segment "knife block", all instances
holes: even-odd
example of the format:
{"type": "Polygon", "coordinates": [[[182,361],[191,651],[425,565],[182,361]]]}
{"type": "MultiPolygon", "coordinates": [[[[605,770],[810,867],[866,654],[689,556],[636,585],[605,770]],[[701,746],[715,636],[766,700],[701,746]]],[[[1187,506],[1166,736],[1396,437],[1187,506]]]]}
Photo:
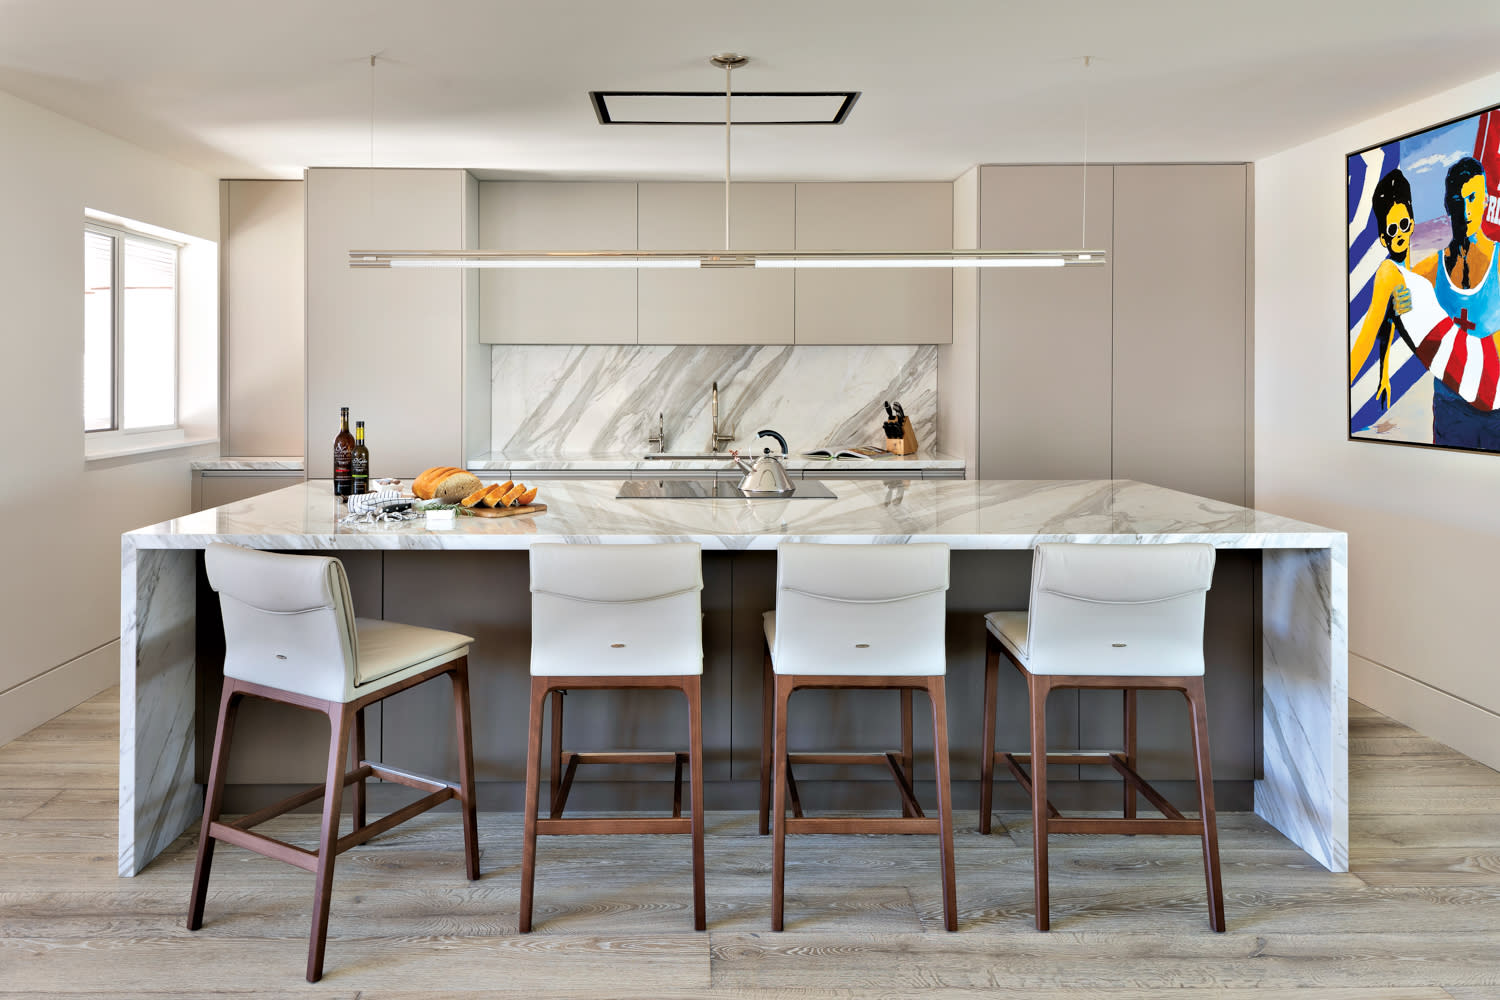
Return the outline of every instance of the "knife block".
{"type": "Polygon", "coordinates": [[[908,455],[916,453],[918,449],[918,442],[909,417],[903,416],[901,422],[902,436],[898,438],[887,437],[886,442],[887,450],[897,455],[908,455]]]}

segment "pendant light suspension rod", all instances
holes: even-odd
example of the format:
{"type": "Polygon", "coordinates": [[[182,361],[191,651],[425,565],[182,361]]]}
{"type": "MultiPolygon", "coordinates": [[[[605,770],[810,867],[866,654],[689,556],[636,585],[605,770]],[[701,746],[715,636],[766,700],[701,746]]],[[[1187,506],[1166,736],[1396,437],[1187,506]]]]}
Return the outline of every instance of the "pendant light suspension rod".
{"type": "Polygon", "coordinates": [[[709,58],[712,64],[725,70],[725,142],[724,241],[723,250],[728,253],[731,246],[731,208],[732,90],[731,75],[733,70],[748,64],[749,58],[735,53],[722,53],[709,58]]]}
{"type": "Polygon", "coordinates": [[[1084,93],[1082,179],[1082,213],[1080,246],[1087,246],[1087,183],[1089,120],[1089,99],[1088,72],[1091,62],[1091,56],[1086,55],[1082,58],[1085,72],[1084,87],[1084,93]]]}

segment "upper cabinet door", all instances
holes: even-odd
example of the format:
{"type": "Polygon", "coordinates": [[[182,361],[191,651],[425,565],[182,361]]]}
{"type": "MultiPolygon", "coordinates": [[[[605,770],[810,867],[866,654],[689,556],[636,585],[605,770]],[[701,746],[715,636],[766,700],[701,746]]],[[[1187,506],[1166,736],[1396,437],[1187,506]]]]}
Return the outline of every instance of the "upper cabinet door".
{"type": "MultiPolygon", "coordinates": [[[[953,278],[950,269],[801,269],[796,272],[796,343],[807,344],[952,343],[953,278]]],[[[872,183],[805,183],[796,185],[796,250],[944,250],[953,248],[953,207],[951,183],[912,182],[872,183]]]]}
{"type": "MultiPolygon", "coordinates": [[[[794,336],[794,279],[791,271],[736,268],[717,270],[643,270],[639,272],[639,342],[643,344],[790,344],[794,336]]],[[[725,185],[716,183],[639,183],[639,249],[655,251],[715,251],[725,249],[724,212],[725,185]]],[[[735,183],[731,192],[730,247],[747,250],[785,250],[794,247],[794,184],[735,183]]]]}
{"type": "MultiPolygon", "coordinates": [[[[630,269],[581,269],[577,270],[495,269],[480,272],[480,342],[522,344],[591,343],[602,344],[636,343],[637,273],[630,269]]],[[[484,249],[533,251],[602,250],[636,250],[636,187],[635,183],[498,181],[479,183],[479,244],[484,249]]]]}

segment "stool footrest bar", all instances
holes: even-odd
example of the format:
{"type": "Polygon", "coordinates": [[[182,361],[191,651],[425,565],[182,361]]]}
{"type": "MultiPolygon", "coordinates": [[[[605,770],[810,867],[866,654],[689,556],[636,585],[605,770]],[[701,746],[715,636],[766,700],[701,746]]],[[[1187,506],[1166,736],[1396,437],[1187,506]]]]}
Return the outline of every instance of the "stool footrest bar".
{"type": "Polygon", "coordinates": [[[691,832],[691,818],[564,818],[560,819],[542,818],[537,819],[536,832],[541,835],[639,834],[670,834],[691,832]]]}
{"type": "Polygon", "coordinates": [[[787,833],[830,834],[936,834],[940,832],[939,819],[922,817],[811,817],[805,818],[785,817],[787,833]]]}

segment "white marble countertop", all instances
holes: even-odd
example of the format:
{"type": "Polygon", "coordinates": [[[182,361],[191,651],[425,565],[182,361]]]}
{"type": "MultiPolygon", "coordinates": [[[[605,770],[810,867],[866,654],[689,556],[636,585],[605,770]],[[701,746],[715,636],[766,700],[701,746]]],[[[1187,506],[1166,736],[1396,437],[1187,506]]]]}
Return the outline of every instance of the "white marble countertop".
{"type": "MultiPolygon", "coordinates": [[[[728,469],[732,461],[727,453],[720,459],[682,459],[676,460],[644,459],[645,451],[631,452],[544,455],[490,452],[468,459],[467,468],[477,473],[512,470],[518,472],[592,470],[621,472],[698,470],[713,471],[728,469]]],[[[964,459],[924,449],[912,455],[863,460],[832,461],[793,453],[786,460],[787,470],[842,471],[878,472],[882,471],[938,469],[963,471],[965,467],[964,459]]]]}
{"type": "Polygon", "coordinates": [[[303,457],[227,457],[194,460],[190,465],[193,471],[302,471],[304,467],[303,457]]]}
{"type": "Polygon", "coordinates": [[[1057,481],[839,481],[833,484],[837,499],[615,499],[618,483],[607,480],[546,483],[538,500],[549,505],[545,513],[503,518],[458,517],[451,529],[428,528],[424,519],[390,524],[339,524],[343,509],[331,494],[331,483],[319,479],[125,533],[127,548],[199,548],[221,539],[259,548],[375,550],[522,549],[537,541],[590,541],[614,538],[636,541],[693,540],[712,550],[774,549],[782,540],[852,542],[941,541],[959,549],[1025,549],[1043,541],[1137,542],[1206,541],[1220,548],[1325,549],[1343,545],[1345,533],[1242,507],[1129,480],[1057,481]]]}

